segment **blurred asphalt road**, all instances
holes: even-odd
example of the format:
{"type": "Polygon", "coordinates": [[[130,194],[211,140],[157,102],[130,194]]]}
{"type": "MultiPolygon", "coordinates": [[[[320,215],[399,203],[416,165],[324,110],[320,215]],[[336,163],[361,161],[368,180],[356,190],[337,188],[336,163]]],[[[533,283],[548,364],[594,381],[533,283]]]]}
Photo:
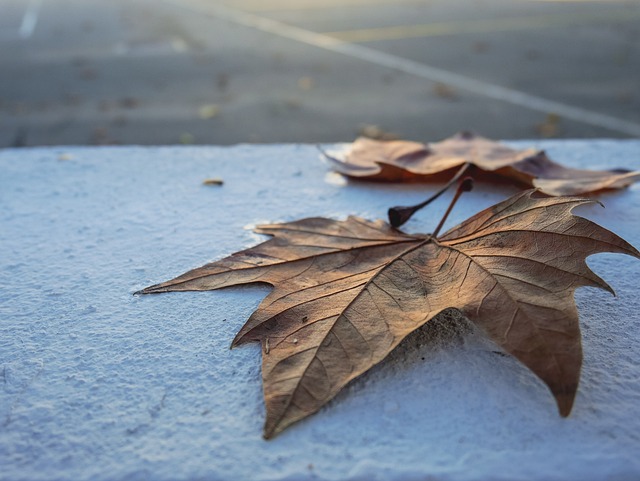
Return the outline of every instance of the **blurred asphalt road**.
{"type": "Polygon", "coordinates": [[[640,1],[519,0],[271,0],[0,0],[0,147],[75,144],[173,144],[177,143],[230,144],[241,142],[348,142],[364,130],[370,136],[392,134],[415,140],[436,140],[463,129],[502,139],[546,137],[640,137],[640,1]]]}

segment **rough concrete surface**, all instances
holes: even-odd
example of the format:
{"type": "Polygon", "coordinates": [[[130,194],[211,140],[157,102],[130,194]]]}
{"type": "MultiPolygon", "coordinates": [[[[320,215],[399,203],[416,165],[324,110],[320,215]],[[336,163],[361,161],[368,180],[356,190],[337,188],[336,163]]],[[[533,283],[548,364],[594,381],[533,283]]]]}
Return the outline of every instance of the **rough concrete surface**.
{"type": "MultiPolygon", "coordinates": [[[[614,287],[618,297],[587,287],[577,292],[585,356],[581,382],[573,413],[568,419],[559,418],[550,392],[529,372],[511,358],[499,355],[477,332],[448,320],[411,336],[380,365],[357,380],[318,413],[267,442],[260,435],[265,412],[261,395],[260,350],[256,344],[228,350],[233,336],[269,289],[262,287],[231,288],[222,291],[135,297],[132,292],[260,241],[247,227],[266,221],[281,221],[316,215],[383,217],[388,206],[417,202],[436,187],[343,182],[319,160],[316,148],[308,145],[238,146],[233,147],[91,148],[63,147],[0,151],[0,479],[5,480],[332,480],[627,480],[640,478],[640,416],[640,381],[639,262],[626,256],[604,254],[591,257],[588,264],[614,287]],[[203,179],[221,177],[223,186],[204,186],[203,179]]],[[[521,141],[512,145],[545,147],[553,159],[572,166],[640,168],[640,141],[521,141]]],[[[577,211],[639,246],[640,187],[597,196],[607,206],[591,205],[577,211]]],[[[517,191],[513,187],[481,185],[460,199],[448,226],[517,191]]],[[[444,197],[410,222],[406,230],[428,232],[434,228],[449,199],[444,197]]]]}

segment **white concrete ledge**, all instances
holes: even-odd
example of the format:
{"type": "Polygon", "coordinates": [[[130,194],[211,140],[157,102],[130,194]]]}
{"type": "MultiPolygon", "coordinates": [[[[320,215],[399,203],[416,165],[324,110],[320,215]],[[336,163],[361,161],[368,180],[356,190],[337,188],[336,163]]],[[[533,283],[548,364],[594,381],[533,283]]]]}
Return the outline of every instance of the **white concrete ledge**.
{"type": "MultiPolygon", "coordinates": [[[[640,478],[640,328],[639,261],[620,255],[597,255],[588,260],[593,269],[613,286],[619,297],[594,289],[581,288],[577,293],[585,355],[581,383],[572,416],[560,419],[551,396],[542,383],[512,359],[494,354],[491,345],[468,330],[441,327],[440,339],[421,332],[400,346],[385,363],[358,379],[323,410],[267,443],[260,437],[264,418],[258,345],[228,350],[232,338],[268,289],[251,287],[212,292],[133,297],[132,292],[260,241],[247,227],[258,223],[320,215],[343,218],[352,213],[370,218],[384,217],[388,206],[417,202],[435,187],[335,182],[312,145],[246,146],[231,147],[107,148],[48,148],[0,151],[0,479],[5,480],[370,480],[627,480],[640,478]],[[224,186],[202,186],[203,179],[224,178],[224,186]]],[[[554,159],[568,165],[597,168],[640,168],[640,141],[522,141],[513,145],[545,147],[554,159]]],[[[614,231],[636,246],[640,246],[640,189],[636,187],[598,196],[607,209],[594,205],[578,212],[614,231]]],[[[460,200],[449,226],[515,192],[515,187],[483,185],[460,200]]],[[[409,223],[406,230],[428,232],[434,227],[449,199],[443,199],[409,223]]]]}

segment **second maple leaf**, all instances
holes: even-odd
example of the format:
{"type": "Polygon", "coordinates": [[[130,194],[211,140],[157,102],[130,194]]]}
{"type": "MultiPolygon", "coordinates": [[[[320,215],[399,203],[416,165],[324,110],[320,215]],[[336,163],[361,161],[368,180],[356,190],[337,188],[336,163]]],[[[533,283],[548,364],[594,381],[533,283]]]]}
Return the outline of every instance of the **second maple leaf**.
{"type": "Polygon", "coordinates": [[[387,141],[359,138],[342,151],[324,155],[335,170],[349,177],[386,182],[438,181],[450,177],[454,171],[466,164],[474,167],[487,174],[510,179],[518,183],[537,188],[549,195],[576,195],[603,190],[625,188],[640,179],[640,172],[632,172],[622,169],[607,171],[598,171],[568,168],[550,159],[543,150],[532,149],[517,150],[495,141],[471,133],[463,132],[441,141],[427,144],[403,140],[387,141]]]}

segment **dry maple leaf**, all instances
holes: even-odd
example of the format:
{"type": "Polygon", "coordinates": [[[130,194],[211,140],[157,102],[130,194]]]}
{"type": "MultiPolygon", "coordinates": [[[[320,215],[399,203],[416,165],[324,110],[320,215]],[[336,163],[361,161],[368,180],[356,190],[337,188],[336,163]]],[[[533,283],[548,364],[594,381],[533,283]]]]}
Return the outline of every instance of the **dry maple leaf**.
{"type": "Polygon", "coordinates": [[[622,188],[640,180],[640,172],[631,172],[623,170],[601,171],[568,168],[550,160],[544,152],[536,149],[515,150],[501,143],[468,133],[460,133],[442,141],[428,144],[401,140],[393,141],[380,141],[362,137],[353,142],[344,152],[324,155],[337,171],[347,176],[379,181],[401,182],[439,180],[468,162],[485,172],[499,175],[539,189],[548,195],[575,195],[607,189],[622,188]]]}
{"type": "Polygon", "coordinates": [[[371,222],[353,216],[342,222],[318,217],[259,227],[256,232],[274,236],[266,242],[188,272],[172,280],[146,288],[141,293],[209,290],[247,283],[267,283],[274,287],[236,336],[232,346],[254,341],[263,343],[263,382],[267,416],[263,435],[268,438],[298,420],[312,414],[337,394],[343,386],[385,358],[407,335],[447,308],[457,308],[503,349],[517,358],[548,385],[564,417],[570,413],[578,383],[582,356],[578,316],[572,293],[580,286],[593,286],[614,291],[586,266],[586,256],[604,251],[640,256],[637,250],[618,236],[588,220],[571,214],[572,208],[592,201],[578,198],[537,196],[528,190],[479,213],[439,237],[406,234],[381,221],[371,222]]]}

